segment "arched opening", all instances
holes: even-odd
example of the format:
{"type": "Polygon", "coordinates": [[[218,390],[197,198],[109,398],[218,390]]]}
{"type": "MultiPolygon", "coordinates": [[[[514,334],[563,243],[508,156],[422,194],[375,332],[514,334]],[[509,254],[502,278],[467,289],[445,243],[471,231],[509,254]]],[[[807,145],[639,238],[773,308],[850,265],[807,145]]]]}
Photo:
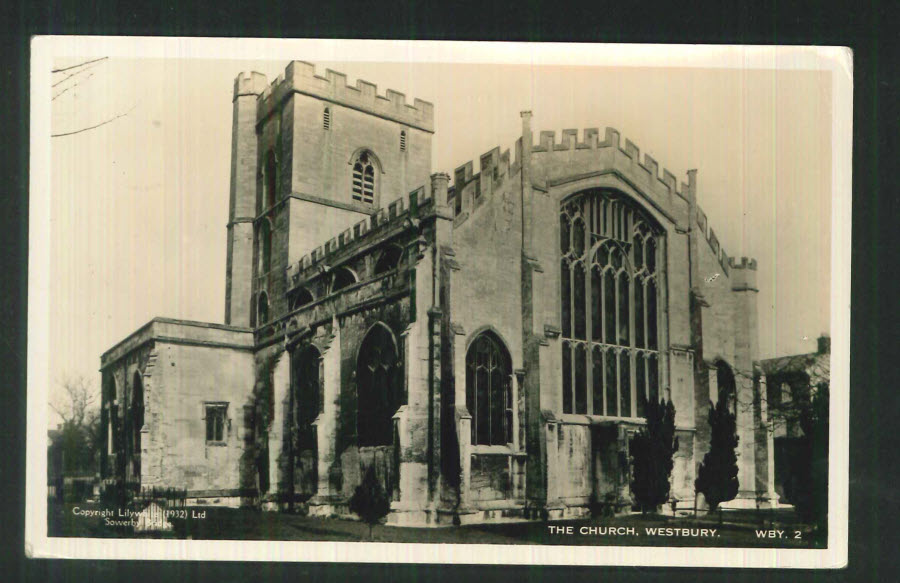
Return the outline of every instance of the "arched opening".
{"type": "Polygon", "coordinates": [[[275,204],[277,200],[277,164],[274,152],[270,149],[266,155],[264,170],[264,206],[263,210],[271,209],[275,204]]]}
{"type": "Polygon", "coordinates": [[[623,193],[612,189],[592,189],[575,194],[564,201],[560,211],[560,280],[563,412],[621,417],[643,417],[646,400],[659,398],[659,284],[658,266],[666,264],[659,256],[663,231],[652,216],[623,193]]]}
{"type": "Polygon", "coordinates": [[[353,200],[370,204],[374,203],[376,190],[376,169],[377,161],[374,156],[370,151],[364,150],[357,154],[355,158],[352,162],[352,196],[353,200]]]}
{"type": "Polygon", "coordinates": [[[513,408],[511,384],[512,366],[508,351],[498,336],[488,330],[477,336],[468,349],[466,355],[466,406],[472,418],[471,427],[472,444],[487,445],[505,445],[513,442],[513,408]]]}
{"type": "Polygon", "coordinates": [[[358,442],[359,446],[379,446],[393,444],[393,416],[402,403],[402,380],[398,350],[393,335],[385,325],[377,324],[367,334],[361,345],[357,361],[357,397],[358,401],[357,420],[358,442]]]}
{"type": "Polygon", "coordinates": [[[384,249],[379,256],[374,269],[374,275],[379,275],[397,268],[402,256],[402,249],[397,245],[391,244],[384,249]]]}
{"type": "Polygon", "coordinates": [[[271,269],[272,230],[271,223],[267,217],[260,221],[258,239],[260,260],[259,265],[260,275],[268,273],[271,269]]]}
{"type": "Polygon", "coordinates": [[[334,270],[332,276],[330,291],[332,293],[336,292],[352,284],[356,283],[357,279],[353,271],[345,267],[339,267],[334,270]]]}
{"type": "Polygon", "coordinates": [[[311,292],[306,288],[302,288],[293,293],[290,307],[292,311],[313,302],[314,298],[311,292]]]}
{"type": "Polygon", "coordinates": [[[325,107],[323,114],[323,129],[330,130],[331,122],[331,112],[329,107],[325,107]]]}
{"type": "Polygon", "coordinates": [[[268,322],[269,316],[269,309],[268,298],[266,292],[261,291],[258,298],[257,315],[257,325],[260,326],[268,322]]]}
{"type": "Polygon", "coordinates": [[[293,483],[297,489],[296,493],[310,496],[316,493],[317,485],[317,441],[314,423],[321,409],[320,384],[320,363],[321,355],[314,346],[306,346],[296,351],[292,356],[292,408],[293,438],[292,447],[294,463],[292,468],[295,473],[293,483]]]}
{"type": "Polygon", "coordinates": [[[142,379],[140,373],[136,371],[134,374],[133,381],[131,407],[129,412],[130,418],[130,427],[132,436],[131,441],[132,445],[131,466],[132,476],[139,480],[141,473],[141,431],[144,425],[144,395],[142,379]]]}
{"type": "Polygon", "coordinates": [[[716,373],[719,401],[725,400],[728,409],[732,414],[736,415],[737,411],[737,401],[735,377],[731,368],[726,362],[719,360],[716,364],[716,373]]]}

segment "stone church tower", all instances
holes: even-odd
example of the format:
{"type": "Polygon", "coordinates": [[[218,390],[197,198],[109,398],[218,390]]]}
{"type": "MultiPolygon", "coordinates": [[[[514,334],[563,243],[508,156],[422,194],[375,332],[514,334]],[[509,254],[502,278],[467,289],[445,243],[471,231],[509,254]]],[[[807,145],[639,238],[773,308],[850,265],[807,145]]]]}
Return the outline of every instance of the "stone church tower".
{"type": "Polygon", "coordinates": [[[369,471],[392,498],[390,523],[440,525],[508,518],[571,518],[599,502],[629,512],[630,442],[643,425],[646,400],[670,398],[676,407],[677,452],[670,491],[681,504],[693,505],[695,472],[709,446],[708,402],[727,397],[738,419],[740,492],[733,505],[754,505],[774,492],[757,371],[756,261],[727,255],[699,206],[696,170],[682,183],[612,128],[532,134],[530,112],[522,112],[522,134],[511,151],[495,148],[452,174],[431,173],[432,105],[359,81],[353,86],[333,70],[320,77],[308,63],[292,62],[271,85],[260,73],[241,73],[235,80],[224,325],[157,318],[103,354],[104,475],[128,482],[185,488],[195,504],[249,505],[319,515],[348,514],[348,500],[369,471]]]}

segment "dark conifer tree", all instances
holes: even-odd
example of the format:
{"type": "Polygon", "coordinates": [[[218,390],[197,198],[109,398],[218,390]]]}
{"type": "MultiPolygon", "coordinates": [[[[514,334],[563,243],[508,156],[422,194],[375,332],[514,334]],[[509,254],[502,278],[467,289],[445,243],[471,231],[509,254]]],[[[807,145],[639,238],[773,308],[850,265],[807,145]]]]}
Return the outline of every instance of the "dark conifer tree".
{"type": "Polygon", "coordinates": [[[675,436],[675,408],[671,401],[648,401],[645,408],[646,426],[631,440],[632,472],[631,492],[635,503],[644,512],[656,512],[659,506],[668,501],[670,489],[670,477],[674,463],[673,457],[678,448],[678,440],[675,436]]]}
{"type": "Polygon", "coordinates": [[[736,432],[736,416],[729,408],[729,401],[725,393],[722,393],[715,406],[711,401],[708,418],[711,432],[710,447],[699,468],[695,484],[696,492],[703,494],[711,511],[716,510],[720,503],[735,499],[739,487],[736,449],[739,439],[736,432]]]}

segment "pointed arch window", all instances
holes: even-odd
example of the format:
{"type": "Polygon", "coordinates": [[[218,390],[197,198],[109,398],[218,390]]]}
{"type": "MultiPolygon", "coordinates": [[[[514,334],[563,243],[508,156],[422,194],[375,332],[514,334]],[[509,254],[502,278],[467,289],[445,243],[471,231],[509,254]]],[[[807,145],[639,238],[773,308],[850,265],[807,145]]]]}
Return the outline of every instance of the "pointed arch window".
{"type": "Polygon", "coordinates": [[[329,107],[325,107],[323,114],[323,129],[330,130],[331,124],[331,112],[329,107]]]}
{"type": "Polygon", "coordinates": [[[363,151],[357,157],[353,164],[352,177],[352,196],[353,200],[371,204],[374,200],[376,188],[376,172],[374,159],[372,154],[367,151],[363,151]]]}
{"type": "Polygon", "coordinates": [[[501,340],[492,332],[483,332],[471,344],[466,354],[466,406],[472,417],[471,428],[472,445],[504,445],[512,443],[513,415],[511,380],[511,360],[508,352],[501,340]]]}
{"type": "Polygon", "coordinates": [[[257,325],[261,326],[267,323],[269,318],[269,307],[267,293],[263,291],[259,293],[257,309],[257,325]]]}
{"type": "Polygon", "coordinates": [[[259,275],[267,274],[271,269],[271,260],[273,236],[271,222],[266,216],[259,222],[258,235],[259,257],[259,275]]]}
{"type": "Polygon", "coordinates": [[[277,200],[277,165],[274,151],[269,150],[266,155],[264,169],[264,201],[263,211],[270,209],[274,206],[277,200]]]}
{"type": "Polygon", "coordinates": [[[405,130],[401,130],[400,135],[400,150],[401,152],[405,152],[407,147],[407,135],[405,130]]]}
{"type": "Polygon", "coordinates": [[[718,392],[718,399],[726,401],[730,413],[737,415],[737,399],[735,378],[731,367],[722,360],[716,362],[716,372],[718,392]]]}
{"type": "Polygon", "coordinates": [[[320,400],[320,353],[314,346],[307,346],[294,354],[292,361],[294,394],[293,405],[293,419],[296,430],[296,443],[298,451],[316,448],[315,431],[313,424],[321,409],[320,400]]]}
{"type": "Polygon", "coordinates": [[[366,336],[360,348],[357,364],[357,426],[359,446],[373,446],[390,445],[393,440],[393,416],[403,402],[399,353],[393,334],[382,324],[376,324],[366,336]]]}
{"type": "Polygon", "coordinates": [[[609,189],[594,189],[574,195],[563,203],[560,216],[560,276],[563,412],[621,417],[641,417],[646,399],[660,399],[659,310],[660,294],[658,266],[665,263],[659,258],[663,231],[649,215],[620,192],[609,189]]]}

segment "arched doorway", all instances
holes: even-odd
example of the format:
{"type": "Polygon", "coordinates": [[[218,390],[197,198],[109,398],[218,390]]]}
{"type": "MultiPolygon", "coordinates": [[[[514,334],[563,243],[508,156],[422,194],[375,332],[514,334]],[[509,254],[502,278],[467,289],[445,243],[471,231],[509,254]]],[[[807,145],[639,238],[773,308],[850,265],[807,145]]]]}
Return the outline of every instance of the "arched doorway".
{"type": "Polygon", "coordinates": [[[393,416],[403,403],[401,362],[397,345],[393,334],[386,325],[379,323],[372,327],[361,344],[357,361],[357,434],[362,475],[373,469],[385,492],[396,493],[398,465],[396,454],[393,416]]]}

